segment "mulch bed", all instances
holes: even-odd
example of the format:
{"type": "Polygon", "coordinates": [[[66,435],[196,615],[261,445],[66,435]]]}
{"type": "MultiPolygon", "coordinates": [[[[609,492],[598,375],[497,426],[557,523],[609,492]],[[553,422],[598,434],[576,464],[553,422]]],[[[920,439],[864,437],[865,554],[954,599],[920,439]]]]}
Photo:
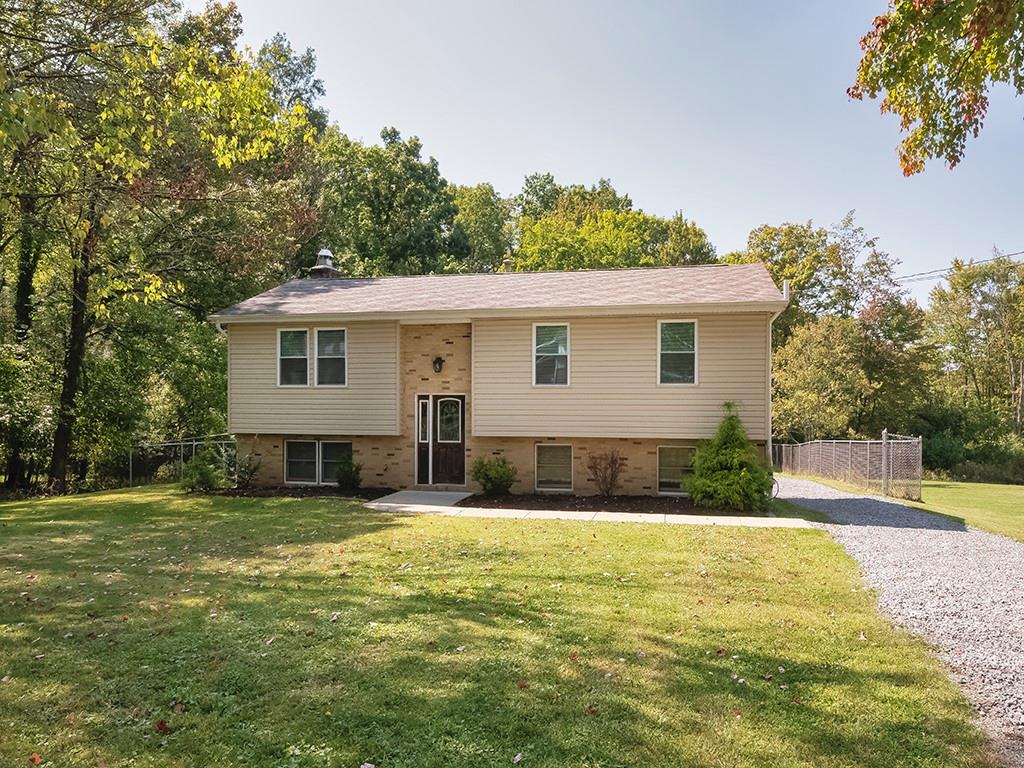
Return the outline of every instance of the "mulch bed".
{"type": "Polygon", "coordinates": [[[456,506],[501,509],[551,510],[562,511],[589,511],[634,512],[680,514],[738,514],[733,512],[697,508],[689,497],[677,496],[615,496],[609,497],[554,494],[524,494],[492,497],[483,495],[473,495],[459,502],[456,506]]]}
{"type": "Polygon", "coordinates": [[[218,495],[234,497],[277,497],[318,498],[323,497],[352,498],[367,501],[371,501],[395,492],[392,488],[363,488],[353,493],[342,493],[336,488],[329,486],[291,486],[257,487],[242,489],[225,489],[210,492],[210,495],[218,495]]]}

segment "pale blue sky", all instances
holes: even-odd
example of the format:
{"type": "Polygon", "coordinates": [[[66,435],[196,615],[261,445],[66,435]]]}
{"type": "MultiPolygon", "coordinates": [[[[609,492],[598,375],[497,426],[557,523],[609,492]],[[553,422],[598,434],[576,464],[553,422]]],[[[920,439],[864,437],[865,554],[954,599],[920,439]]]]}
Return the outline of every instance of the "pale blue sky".
{"type": "MultiPolygon", "coordinates": [[[[374,142],[383,126],[394,125],[405,135],[417,135],[452,183],[492,182],[503,194],[517,192],[526,173],[550,170],[559,181],[591,183],[604,176],[645,210],[666,216],[678,210],[702,226],[721,253],[744,246],[748,231],[759,224],[812,220],[826,226],[856,208],[859,222],[912,272],[945,266],[953,257],[986,258],[994,245],[1007,252],[1024,249],[1020,186],[1024,173],[1021,139],[1024,102],[1003,91],[995,93],[983,135],[970,143],[965,161],[952,173],[938,161],[919,177],[903,178],[894,152],[899,136],[894,118],[879,115],[877,102],[853,102],[845,94],[859,59],[858,41],[886,0],[738,2],[503,2],[315,2],[311,0],[237,0],[244,18],[245,42],[255,46],[278,30],[285,32],[296,48],[314,47],[327,91],[325,105],[346,134],[374,142]]],[[[931,284],[911,286],[922,299],[931,284]]]]}

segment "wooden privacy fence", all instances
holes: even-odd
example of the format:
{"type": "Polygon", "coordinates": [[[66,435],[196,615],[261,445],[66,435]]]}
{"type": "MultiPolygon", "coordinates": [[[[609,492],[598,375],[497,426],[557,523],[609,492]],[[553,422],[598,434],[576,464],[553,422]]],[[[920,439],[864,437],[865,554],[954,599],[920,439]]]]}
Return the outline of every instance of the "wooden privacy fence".
{"type": "Polygon", "coordinates": [[[778,466],[784,472],[812,475],[842,481],[883,495],[919,501],[921,497],[922,465],[922,438],[891,434],[885,430],[880,440],[821,440],[795,444],[776,445],[778,466]]]}

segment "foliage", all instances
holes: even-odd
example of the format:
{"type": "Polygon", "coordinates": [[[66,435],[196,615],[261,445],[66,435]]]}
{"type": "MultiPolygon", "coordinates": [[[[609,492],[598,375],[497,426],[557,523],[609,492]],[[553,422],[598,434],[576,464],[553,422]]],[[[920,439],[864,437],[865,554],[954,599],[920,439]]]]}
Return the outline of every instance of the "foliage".
{"type": "Polygon", "coordinates": [[[247,453],[243,456],[236,456],[235,463],[235,487],[239,489],[247,489],[251,487],[258,474],[262,461],[261,457],[258,457],[251,453],[247,453]]]}
{"type": "Polygon", "coordinates": [[[518,476],[516,467],[504,456],[492,457],[481,457],[475,459],[471,467],[471,477],[473,481],[480,485],[486,495],[491,496],[505,495],[509,493],[518,476]]]}
{"type": "Polygon", "coordinates": [[[217,489],[223,485],[224,480],[222,471],[216,456],[211,448],[204,445],[184,466],[180,483],[182,489],[191,492],[206,492],[217,489]]]}
{"type": "Polygon", "coordinates": [[[421,159],[421,141],[414,137],[404,141],[394,127],[381,131],[381,145],[364,145],[345,136],[335,129],[329,129],[320,143],[320,160],[324,168],[321,208],[324,241],[333,247],[340,270],[355,275],[418,274],[440,271],[450,258],[465,258],[467,248],[465,239],[452,237],[457,209],[453,190],[442,176],[435,158],[421,159]],[[452,244],[460,245],[458,252],[453,252],[452,244]]]}
{"type": "Polygon", "coordinates": [[[689,493],[697,506],[744,511],[762,510],[768,507],[772,489],[772,472],[758,455],[756,448],[747,436],[734,404],[727,402],[724,406],[724,416],[714,437],[700,446],[695,453],[692,474],[683,480],[683,489],[689,493]]]}
{"type": "Polygon", "coordinates": [[[1024,265],[1004,257],[981,264],[954,262],[947,286],[939,286],[932,290],[929,323],[934,342],[942,351],[947,363],[943,377],[944,386],[960,400],[993,411],[1006,421],[1017,434],[1024,434],[1024,265]]]}
{"type": "Polygon", "coordinates": [[[155,487],[69,498],[1,504],[4,546],[0,548],[0,624],[6,628],[0,704],[5,728],[0,763],[18,767],[35,751],[46,766],[117,765],[128,755],[139,765],[359,766],[364,763],[422,768],[510,765],[521,751],[521,766],[792,766],[890,768],[895,754],[906,764],[967,768],[985,765],[987,741],[973,725],[973,710],[923,644],[881,617],[853,562],[832,539],[814,531],[654,525],[649,526],[388,515],[340,499],[197,497],[155,487]],[[124,723],[122,727],[82,727],[91,722],[124,723]]]}
{"type": "Polygon", "coordinates": [[[863,54],[854,85],[847,91],[852,98],[875,98],[882,94],[881,111],[898,116],[904,137],[899,148],[899,160],[906,176],[922,171],[928,159],[943,158],[951,169],[961,161],[968,136],[978,136],[988,109],[988,89],[994,84],[1004,83],[1024,94],[1024,22],[1021,4],[1015,0],[892,0],[888,12],[875,18],[871,28],[860,41],[863,54]]]}
{"type": "Polygon", "coordinates": [[[503,259],[508,255],[511,243],[510,203],[499,195],[490,183],[483,183],[475,186],[460,186],[455,188],[454,199],[457,210],[454,220],[455,236],[465,237],[469,255],[461,259],[453,259],[447,271],[480,272],[495,272],[501,267],[503,259]]]}
{"type": "Polygon", "coordinates": [[[362,482],[362,478],[361,471],[363,466],[359,463],[354,461],[350,455],[342,457],[338,462],[338,467],[336,477],[339,490],[344,493],[354,494],[361,488],[362,482]]]}
{"type": "Polygon", "coordinates": [[[776,432],[800,440],[845,436],[848,432],[851,415],[872,396],[874,389],[861,368],[859,358],[861,339],[857,323],[852,319],[827,317],[798,327],[788,342],[774,356],[773,379],[773,421],[776,432]]]}
{"type": "Polygon", "coordinates": [[[606,497],[613,496],[620,486],[620,478],[628,463],[618,450],[613,450],[609,452],[595,453],[589,453],[586,464],[589,474],[589,478],[597,487],[599,495],[606,497]]]}

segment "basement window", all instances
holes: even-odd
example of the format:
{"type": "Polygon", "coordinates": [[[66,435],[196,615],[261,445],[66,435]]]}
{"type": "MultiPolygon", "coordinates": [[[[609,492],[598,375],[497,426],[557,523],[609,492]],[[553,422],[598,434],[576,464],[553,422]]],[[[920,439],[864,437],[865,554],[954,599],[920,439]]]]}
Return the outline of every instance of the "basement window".
{"type": "Polygon", "coordinates": [[[285,483],[317,484],[317,441],[285,441],[285,483]]]}
{"type": "Polygon", "coordinates": [[[537,444],[536,449],[535,461],[536,467],[536,478],[535,487],[537,491],[572,491],[573,486],[572,467],[572,446],[567,444],[537,444]]]}
{"type": "Polygon", "coordinates": [[[695,448],[686,446],[658,446],[658,491],[662,494],[684,494],[681,485],[683,477],[693,473],[693,460],[695,448]]]}
{"type": "Polygon", "coordinates": [[[334,442],[322,441],[320,445],[320,484],[337,485],[338,468],[343,461],[352,461],[352,442],[334,442]]]}

